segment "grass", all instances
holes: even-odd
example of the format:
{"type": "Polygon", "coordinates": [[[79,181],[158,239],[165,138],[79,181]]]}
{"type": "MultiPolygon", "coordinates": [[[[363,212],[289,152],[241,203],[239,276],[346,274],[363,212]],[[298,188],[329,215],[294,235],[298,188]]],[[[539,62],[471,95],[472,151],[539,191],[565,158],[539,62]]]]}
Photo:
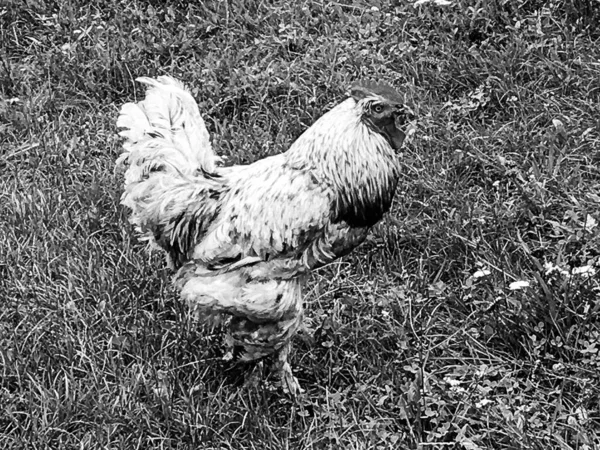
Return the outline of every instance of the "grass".
{"type": "Polygon", "coordinates": [[[389,449],[600,449],[600,281],[599,276],[600,198],[600,7],[595,0],[456,2],[446,7],[393,2],[256,1],[160,2],[88,0],[9,0],[0,7],[0,376],[0,444],[3,449],[41,448],[389,449]],[[308,395],[298,403],[264,385],[241,387],[239,373],[220,361],[220,338],[196,325],[176,298],[160,255],[149,254],[135,238],[119,203],[121,178],[112,171],[120,148],[114,124],[120,105],[142,95],[134,77],[171,74],[185,80],[199,102],[218,152],[237,164],[285,150],[306,127],[341,98],[350,81],[363,77],[388,80],[405,91],[418,114],[418,130],[403,153],[404,174],[392,212],[357,252],[315,273],[307,289],[307,322],[314,332],[314,344],[298,338],[292,364],[308,395]]]}

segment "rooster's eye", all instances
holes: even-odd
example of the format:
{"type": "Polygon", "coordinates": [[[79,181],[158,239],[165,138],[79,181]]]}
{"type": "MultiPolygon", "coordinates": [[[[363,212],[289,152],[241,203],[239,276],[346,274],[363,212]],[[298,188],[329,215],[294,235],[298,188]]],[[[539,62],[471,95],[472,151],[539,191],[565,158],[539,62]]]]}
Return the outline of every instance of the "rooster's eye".
{"type": "Polygon", "coordinates": [[[377,114],[378,114],[382,113],[384,109],[383,105],[379,104],[373,106],[372,111],[377,114]]]}

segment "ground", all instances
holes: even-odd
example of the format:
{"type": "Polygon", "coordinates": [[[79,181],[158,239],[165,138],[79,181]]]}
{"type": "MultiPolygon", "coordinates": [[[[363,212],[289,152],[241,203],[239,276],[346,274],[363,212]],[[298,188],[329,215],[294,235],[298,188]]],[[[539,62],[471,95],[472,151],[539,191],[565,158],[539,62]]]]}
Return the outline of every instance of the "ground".
{"type": "Polygon", "coordinates": [[[362,1],[141,1],[8,0],[0,6],[0,439],[2,449],[190,449],[600,449],[600,295],[599,264],[600,224],[600,3],[592,0],[517,0],[428,2],[362,1]],[[392,210],[359,251],[313,274],[306,291],[307,321],[314,340],[297,338],[291,361],[307,395],[296,402],[270,385],[268,370],[255,386],[243,386],[243,372],[223,363],[219,332],[198,327],[174,293],[162,258],[137,240],[119,203],[122,176],[113,169],[120,150],[115,127],[119,106],[143,95],[135,77],[171,74],[187,82],[198,101],[218,151],[230,163],[244,163],[285,150],[306,127],[343,97],[350,82],[362,78],[389,81],[405,94],[417,116],[417,127],[402,153],[403,175],[392,210]]]}

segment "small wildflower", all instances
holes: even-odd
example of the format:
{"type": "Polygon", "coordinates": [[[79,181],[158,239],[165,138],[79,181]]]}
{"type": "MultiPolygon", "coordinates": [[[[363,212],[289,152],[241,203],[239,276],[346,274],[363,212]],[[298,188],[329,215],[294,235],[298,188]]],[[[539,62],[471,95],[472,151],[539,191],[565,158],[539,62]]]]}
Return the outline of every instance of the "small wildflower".
{"type": "Polygon", "coordinates": [[[444,381],[446,381],[446,383],[453,387],[456,387],[460,385],[462,383],[458,380],[449,378],[445,378],[444,381]]]}
{"type": "Polygon", "coordinates": [[[577,415],[578,419],[580,423],[584,423],[588,421],[589,419],[589,414],[587,410],[587,409],[582,406],[579,406],[575,411],[577,415]]]}
{"type": "Polygon", "coordinates": [[[482,365],[476,372],[475,375],[479,378],[483,377],[487,372],[488,371],[488,367],[486,365],[482,365]]]}
{"type": "Polygon", "coordinates": [[[509,288],[511,290],[519,290],[530,286],[530,282],[526,281],[517,281],[510,283],[509,288]]]}
{"type": "Polygon", "coordinates": [[[480,278],[491,274],[490,270],[486,269],[479,269],[481,270],[477,270],[473,275],[473,278],[480,278]]]}
{"type": "Polygon", "coordinates": [[[597,226],[597,222],[595,218],[592,216],[587,214],[585,224],[584,226],[587,231],[592,231],[597,226]]]}
{"type": "Polygon", "coordinates": [[[596,272],[594,268],[589,265],[588,265],[572,269],[572,275],[580,275],[586,278],[588,278],[594,276],[596,272]]]}
{"type": "Polygon", "coordinates": [[[493,403],[492,400],[490,400],[485,398],[478,402],[477,402],[475,406],[478,408],[481,408],[491,403],[493,403]]]}
{"type": "Polygon", "coordinates": [[[566,277],[570,276],[569,272],[554,264],[550,262],[548,262],[544,264],[544,268],[546,269],[545,275],[549,275],[554,272],[558,272],[562,275],[566,277]]]}

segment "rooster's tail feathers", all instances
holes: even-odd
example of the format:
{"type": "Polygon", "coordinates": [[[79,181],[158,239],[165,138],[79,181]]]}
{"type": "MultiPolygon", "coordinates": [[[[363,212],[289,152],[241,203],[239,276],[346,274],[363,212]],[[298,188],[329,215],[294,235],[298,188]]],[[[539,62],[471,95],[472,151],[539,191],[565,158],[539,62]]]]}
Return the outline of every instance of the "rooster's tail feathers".
{"type": "Polygon", "coordinates": [[[150,86],[143,101],[123,105],[116,125],[124,129],[119,134],[125,138],[124,151],[117,161],[117,168],[124,168],[124,190],[120,202],[131,210],[130,221],[145,239],[165,250],[172,265],[176,267],[189,258],[196,242],[198,242],[217,213],[223,182],[215,175],[217,158],[211,148],[208,132],[194,99],[181,82],[165,75],[155,79],[139,77],[138,81],[150,86]]]}
{"type": "Polygon", "coordinates": [[[147,158],[145,150],[155,151],[157,146],[174,150],[180,155],[173,161],[183,173],[192,173],[200,169],[209,173],[213,172],[218,159],[212,150],[209,135],[194,98],[180,81],[168,76],[161,76],[155,79],[146,77],[137,78],[137,81],[149,86],[144,100],[137,103],[127,103],[122,107],[116,125],[124,129],[119,134],[126,139],[123,145],[125,152],[119,159],[119,163],[123,163],[133,156],[132,153],[139,153],[138,157],[147,158]],[[182,160],[184,165],[178,165],[182,160]]]}

